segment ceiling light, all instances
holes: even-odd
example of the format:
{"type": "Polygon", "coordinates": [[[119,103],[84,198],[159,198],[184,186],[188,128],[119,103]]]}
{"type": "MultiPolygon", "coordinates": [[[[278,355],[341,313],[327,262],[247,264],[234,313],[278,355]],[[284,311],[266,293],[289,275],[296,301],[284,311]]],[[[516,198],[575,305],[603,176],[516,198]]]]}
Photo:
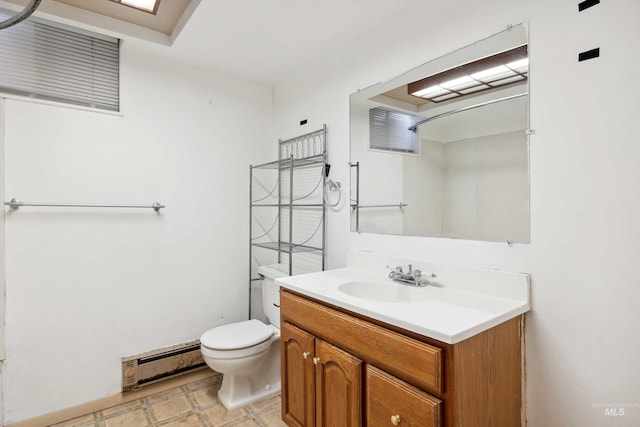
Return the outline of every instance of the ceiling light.
{"type": "Polygon", "coordinates": [[[436,85],[437,86],[432,86],[412,93],[412,95],[419,97],[423,97],[428,98],[435,97],[445,93],[448,93],[449,91],[441,87],[436,85]]]}
{"type": "Polygon", "coordinates": [[[495,67],[472,74],[471,77],[477,80],[485,81],[489,81],[506,76],[513,74],[513,71],[505,65],[501,65],[496,67],[495,67]]]}
{"type": "Polygon", "coordinates": [[[155,14],[160,0],[112,0],[131,7],[147,12],[155,14]]]}
{"type": "Polygon", "coordinates": [[[450,93],[447,95],[439,96],[434,98],[434,99],[435,102],[439,102],[443,101],[457,97],[461,96],[460,95],[456,93],[450,93]]]}
{"type": "Polygon", "coordinates": [[[506,66],[515,71],[519,72],[526,73],[528,69],[529,60],[528,58],[524,58],[519,60],[506,64],[506,66]]]}
{"type": "Polygon", "coordinates": [[[498,86],[507,84],[519,81],[523,81],[527,78],[524,76],[518,75],[514,75],[514,76],[499,80],[500,81],[491,83],[493,85],[498,84],[498,86]]]}
{"type": "Polygon", "coordinates": [[[468,87],[473,86],[479,83],[470,76],[462,76],[464,77],[457,78],[440,84],[442,87],[453,90],[463,89],[468,87]]]}
{"type": "Polygon", "coordinates": [[[484,85],[480,85],[466,89],[460,90],[459,92],[463,94],[467,94],[484,90],[492,88],[490,86],[486,85],[482,84],[484,85]]]}
{"type": "Polygon", "coordinates": [[[438,102],[449,99],[494,88],[500,86],[526,80],[528,69],[528,48],[526,44],[511,49],[461,65],[448,70],[408,84],[407,91],[411,95],[426,99],[433,102],[438,102]]]}

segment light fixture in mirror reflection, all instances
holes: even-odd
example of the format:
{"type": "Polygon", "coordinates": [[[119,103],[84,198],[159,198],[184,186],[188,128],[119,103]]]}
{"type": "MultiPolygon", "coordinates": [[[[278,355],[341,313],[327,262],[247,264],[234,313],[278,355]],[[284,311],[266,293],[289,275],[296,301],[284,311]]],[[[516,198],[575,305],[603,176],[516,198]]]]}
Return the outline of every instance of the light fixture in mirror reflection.
{"type": "Polygon", "coordinates": [[[529,241],[528,104],[529,60],[526,28],[521,24],[415,68],[391,80],[361,90],[350,96],[351,177],[351,230],[361,232],[525,243],[529,241]]]}

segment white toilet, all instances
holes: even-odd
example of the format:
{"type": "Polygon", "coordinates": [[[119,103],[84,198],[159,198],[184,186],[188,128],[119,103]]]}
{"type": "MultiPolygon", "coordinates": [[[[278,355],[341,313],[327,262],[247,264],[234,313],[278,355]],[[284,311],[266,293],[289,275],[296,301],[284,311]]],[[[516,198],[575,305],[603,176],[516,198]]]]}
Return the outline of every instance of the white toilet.
{"type": "Polygon", "coordinates": [[[208,330],[201,337],[201,351],[204,359],[208,366],[223,375],[222,385],[218,393],[218,398],[227,409],[233,409],[278,394],[281,388],[280,373],[280,330],[279,287],[273,282],[277,278],[289,275],[276,268],[280,265],[260,266],[258,272],[263,276],[262,285],[262,298],[264,311],[270,323],[269,325],[255,319],[225,325],[208,330]]]}

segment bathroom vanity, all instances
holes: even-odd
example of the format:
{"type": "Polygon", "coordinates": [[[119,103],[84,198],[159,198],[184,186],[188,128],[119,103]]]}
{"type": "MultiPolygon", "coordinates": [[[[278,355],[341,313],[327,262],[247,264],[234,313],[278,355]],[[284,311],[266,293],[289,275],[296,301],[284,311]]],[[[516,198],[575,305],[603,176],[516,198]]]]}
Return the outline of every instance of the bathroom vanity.
{"type": "Polygon", "coordinates": [[[424,288],[412,288],[411,292],[424,291],[428,297],[421,299],[406,292],[407,287],[380,278],[380,273],[353,267],[280,279],[281,329],[282,417],[289,426],[381,426],[512,427],[524,425],[523,398],[524,312],[529,311],[527,275],[489,270],[471,270],[430,264],[440,282],[424,288]],[[358,283],[370,283],[373,295],[354,296],[349,285],[357,277],[358,283]],[[384,295],[386,302],[379,298],[374,289],[386,283],[398,296],[395,300],[392,294],[384,295]],[[475,277],[473,290],[465,289],[463,282],[471,276],[475,277]],[[451,286],[443,286],[449,280],[451,286]]]}

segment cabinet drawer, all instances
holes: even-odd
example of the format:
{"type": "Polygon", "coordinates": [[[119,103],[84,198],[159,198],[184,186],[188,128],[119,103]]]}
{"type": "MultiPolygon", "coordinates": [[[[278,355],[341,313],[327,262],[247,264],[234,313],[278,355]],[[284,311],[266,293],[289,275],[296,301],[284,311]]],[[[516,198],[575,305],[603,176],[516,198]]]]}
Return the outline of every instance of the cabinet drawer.
{"type": "Polygon", "coordinates": [[[323,339],[334,344],[365,361],[375,365],[394,375],[419,387],[437,393],[442,392],[442,350],[438,348],[381,327],[361,319],[288,292],[282,288],[281,295],[281,314],[282,318],[323,339]]]}
{"type": "Polygon", "coordinates": [[[370,365],[366,366],[366,415],[367,425],[372,427],[387,426],[439,427],[441,426],[441,401],[395,377],[390,375],[385,372],[370,365]]]}

